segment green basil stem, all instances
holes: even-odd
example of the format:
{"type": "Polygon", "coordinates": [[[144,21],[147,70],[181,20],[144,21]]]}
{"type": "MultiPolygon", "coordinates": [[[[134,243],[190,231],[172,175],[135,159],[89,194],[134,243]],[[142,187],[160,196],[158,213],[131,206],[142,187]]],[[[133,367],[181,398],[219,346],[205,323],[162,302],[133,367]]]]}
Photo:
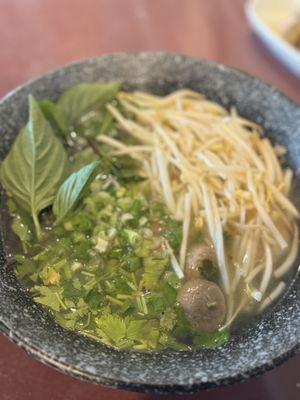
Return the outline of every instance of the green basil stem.
{"type": "Polygon", "coordinates": [[[118,167],[116,166],[114,162],[107,157],[99,148],[94,141],[90,138],[86,138],[86,141],[87,143],[94,152],[101,160],[104,168],[107,168],[107,173],[111,173],[118,177],[119,175],[118,167]]]}
{"type": "Polygon", "coordinates": [[[41,228],[38,217],[36,213],[33,213],[32,216],[35,228],[36,234],[38,241],[40,241],[41,237],[41,228]]]}

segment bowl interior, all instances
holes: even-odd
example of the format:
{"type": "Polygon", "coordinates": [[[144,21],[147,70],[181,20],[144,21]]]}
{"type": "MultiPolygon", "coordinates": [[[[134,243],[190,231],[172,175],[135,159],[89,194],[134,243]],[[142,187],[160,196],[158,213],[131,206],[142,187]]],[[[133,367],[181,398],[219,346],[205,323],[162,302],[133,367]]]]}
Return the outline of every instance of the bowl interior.
{"type": "MultiPolygon", "coordinates": [[[[288,291],[280,302],[260,319],[257,324],[218,349],[188,353],[171,351],[162,353],[136,353],[111,349],[59,326],[37,305],[30,298],[20,285],[13,272],[7,272],[0,268],[0,326],[3,332],[32,355],[69,374],[98,383],[112,386],[145,391],[174,392],[193,391],[226,384],[243,379],[268,369],[282,361],[296,351],[300,337],[300,285],[299,274],[293,281],[288,291]]],[[[300,110],[289,100],[274,89],[253,78],[221,65],[182,56],[159,53],[143,53],[127,54],[123,53],[101,57],[74,64],[39,78],[17,89],[5,97],[0,104],[0,121],[1,131],[0,154],[1,159],[5,156],[20,128],[27,120],[27,97],[30,92],[38,99],[47,98],[55,100],[64,89],[80,82],[87,82],[117,80],[121,82],[126,90],[138,89],[160,94],[166,94],[176,89],[185,87],[202,92],[209,98],[228,107],[234,105],[241,115],[262,125],[272,141],[283,144],[288,150],[288,162],[300,179],[300,110]]],[[[7,233],[2,228],[1,260],[4,258],[7,233]]]]}

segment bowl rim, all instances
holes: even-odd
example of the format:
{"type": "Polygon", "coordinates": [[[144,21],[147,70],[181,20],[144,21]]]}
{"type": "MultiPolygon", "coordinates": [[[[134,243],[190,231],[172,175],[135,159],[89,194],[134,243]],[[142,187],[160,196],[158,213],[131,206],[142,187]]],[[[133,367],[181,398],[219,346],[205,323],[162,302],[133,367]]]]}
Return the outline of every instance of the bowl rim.
{"type": "Polygon", "coordinates": [[[0,97],[0,104],[5,101],[20,90],[47,76],[51,76],[62,70],[82,65],[88,63],[93,63],[106,57],[130,55],[136,56],[151,55],[158,57],[163,57],[167,56],[176,57],[178,56],[184,59],[194,60],[196,62],[200,62],[212,67],[221,69],[228,72],[232,72],[236,73],[242,77],[250,78],[251,80],[256,81],[274,91],[282,98],[296,108],[300,109],[300,105],[272,84],[266,82],[254,75],[237,67],[231,66],[222,62],[219,62],[208,59],[187,54],[168,51],[124,51],[126,52],[119,51],[115,52],[109,53],[104,53],[100,55],[84,58],[80,58],[57,67],[51,68],[45,72],[28,79],[16,86],[0,97]]]}
{"type": "Polygon", "coordinates": [[[40,350],[31,344],[26,342],[22,337],[18,335],[0,320],[0,333],[4,334],[10,341],[14,343],[28,355],[34,359],[67,375],[81,380],[87,382],[94,383],[114,389],[124,390],[138,392],[154,392],[160,394],[183,394],[187,393],[192,394],[201,391],[208,391],[221,387],[227,387],[235,384],[242,383],[248,380],[271,370],[279,366],[294,356],[300,354],[300,345],[299,343],[280,356],[273,359],[271,364],[267,363],[247,371],[247,377],[242,373],[240,373],[228,378],[222,378],[218,380],[198,383],[190,385],[156,384],[146,384],[131,380],[130,383],[121,379],[104,377],[98,374],[94,374],[85,370],[61,362],[55,358],[50,356],[45,352],[40,350]]]}
{"type": "MultiPolygon", "coordinates": [[[[289,358],[300,353],[300,341],[277,357],[273,358],[271,363],[269,362],[262,363],[257,367],[246,369],[247,375],[242,372],[225,378],[218,378],[213,381],[204,382],[198,382],[191,384],[180,384],[176,385],[172,384],[149,384],[131,381],[129,382],[121,379],[104,377],[96,373],[94,374],[86,370],[64,363],[28,342],[5,323],[0,316],[0,331],[34,358],[51,366],[60,371],[80,379],[115,388],[138,391],[142,392],[149,391],[153,391],[159,393],[192,393],[201,390],[205,390],[215,388],[221,386],[227,386],[237,382],[242,382],[261,373],[269,370],[281,364],[289,358]]],[[[14,95],[23,89],[46,77],[51,77],[60,71],[75,67],[83,66],[87,63],[94,63],[106,57],[130,55],[134,56],[151,55],[158,57],[164,57],[168,56],[194,60],[213,68],[236,74],[241,78],[250,79],[259,83],[270,89],[291,106],[296,109],[300,110],[298,104],[272,85],[264,82],[252,75],[237,68],[232,67],[225,64],[212,61],[197,57],[172,52],[154,51],[136,51],[134,52],[116,52],[88,58],[84,58],[61,66],[50,70],[24,82],[11,90],[0,98],[0,105],[8,100],[14,95]]],[[[2,244],[5,241],[1,237],[2,244]]]]}

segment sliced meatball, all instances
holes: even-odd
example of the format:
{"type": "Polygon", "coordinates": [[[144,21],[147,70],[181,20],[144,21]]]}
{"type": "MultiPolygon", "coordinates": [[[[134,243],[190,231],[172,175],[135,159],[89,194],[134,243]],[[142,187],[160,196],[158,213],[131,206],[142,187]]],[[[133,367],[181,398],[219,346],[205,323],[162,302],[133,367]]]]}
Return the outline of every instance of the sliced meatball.
{"type": "Polygon", "coordinates": [[[192,279],[184,283],[180,290],[178,297],[178,301],[184,310],[187,318],[193,327],[202,331],[209,332],[216,331],[220,326],[224,320],[226,312],[225,298],[221,290],[218,285],[207,280],[198,278],[199,279],[192,279]]]}
{"type": "Polygon", "coordinates": [[[200,245],[196,245],[191,248],[188,252],[185,267],[185,276],[186,280],[201,278],[201,268],[206,267],[206,263],[211,263],[213,267],[217,264],[216,257],[214,250],[211,246],[202,244],[200,245]]]}

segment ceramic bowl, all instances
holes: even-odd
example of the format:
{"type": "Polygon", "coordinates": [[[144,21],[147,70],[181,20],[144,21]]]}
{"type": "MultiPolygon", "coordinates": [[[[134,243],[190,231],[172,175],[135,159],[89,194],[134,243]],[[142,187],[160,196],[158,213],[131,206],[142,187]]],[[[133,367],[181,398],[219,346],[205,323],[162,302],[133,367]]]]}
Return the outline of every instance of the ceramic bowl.
{"type": "MultiPolygon", "coordinates": [[[[297,352],[300,340],[300,281],[298,274],[281,301],[254,324],[223,346],[214,350],[183,352],[167,351],[159,353],[146,353],[115,350],[57,325],[49,315],[35,303],[21,286],[13,272],[0,267],[0,330],[33,357],[70,375],[99,384],[125,389],[166,393],[175,392],[192,392],[228,384],[239,381],[272,368],[297,352]]],[[[4,157],[20,129],[27,120],[27,97],[31,92],[37,99],[48,98],[55,100],[67,88],[80,82],[90,82],[116,80],[121,82],[126,90],[139,89],[163,95],[179,88],[189,88],[201,92],[227,108],[234,105],[241,115],[261,124],[272,141],[283,144],[288,150],[288,162],[295,172],[296,177],[300,178],[300,109],[290,100],[273,88],[250,76],[222,65],[183,56],[163,53],[119,53],[91,59],[70,65],[42,76],[18,88],[6,96],[0,103],[0,125],[1,129],[0,158],[4,157]]],[[[0,248],[2,260],[5,256],[5,245],[9,235],[2,225],[2,243],[0,248]]]]}

